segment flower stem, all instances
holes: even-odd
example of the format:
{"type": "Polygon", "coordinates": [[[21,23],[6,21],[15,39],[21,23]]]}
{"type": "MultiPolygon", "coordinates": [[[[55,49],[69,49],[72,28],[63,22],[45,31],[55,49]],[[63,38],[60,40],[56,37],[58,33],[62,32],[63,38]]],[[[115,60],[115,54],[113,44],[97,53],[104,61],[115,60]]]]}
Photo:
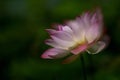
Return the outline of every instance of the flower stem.
{"type": "Polygon", "coordinates": [[[83,54],[80,55],[80,56],[82,68],[83,72],[82,70],[83,74],[83,80],[87,80],[87,76],[85,67],[85,63],[83,54]]]}
{"type": "Polygon", "coordinates": [[[88,55],[89,64],[91,75],[90,73],[91,80],[95,80],[94,77],[94,70],[95,72],[94,66],[93,59],[91,55],[88,55]]]}

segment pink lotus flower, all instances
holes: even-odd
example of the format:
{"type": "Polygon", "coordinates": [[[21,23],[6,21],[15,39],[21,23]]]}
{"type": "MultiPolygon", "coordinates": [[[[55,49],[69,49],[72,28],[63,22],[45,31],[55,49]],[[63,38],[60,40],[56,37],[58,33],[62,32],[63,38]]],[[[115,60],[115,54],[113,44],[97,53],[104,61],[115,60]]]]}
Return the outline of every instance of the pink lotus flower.
{"type": "Polygon", "coordinates": [[[103,35],[103,23],[102,16],[100,10],[95,10],[97,11],[92,14],[93,13],[85,13],[79,17],[78,17],[74,20],[69,21],[65,24],[67,25],[59,25],[55,27],[57,28],[53,29],[47,29],[48,33],[49,33],[51,38],[47,40],[46,39],[46,44],[51,46],[54,48],[51,48],[44,52],[41,56],[42,58],[51,59],[61,58],[66,56],[70,54],[71,52],[73,55],[73,57],[70,56],[67,60],[73,59],[80,54],[81,54],[81,52],[85,51],[89,53],[90,54],[94,54],[98,53],[106,47],[106,42],[108,38],[107,37],[103,35]]]}

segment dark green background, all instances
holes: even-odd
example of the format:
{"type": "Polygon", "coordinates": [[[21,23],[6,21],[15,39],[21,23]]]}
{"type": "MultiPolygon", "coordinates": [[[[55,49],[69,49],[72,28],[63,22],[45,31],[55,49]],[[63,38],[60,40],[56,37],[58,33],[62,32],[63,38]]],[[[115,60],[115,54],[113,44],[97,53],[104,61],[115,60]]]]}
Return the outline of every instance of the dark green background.
{"type": "Polygon", "coordinates": [[[48,35],[45,29],[50,28],[53,23],[62,23],[62,25],[65,20],[73,19],[77,16],[85,11],[95,9],[93,8],[100,7],[103,13],[104,19],[104,24],[107,29],[107,32],[111,39],[109,46],[104,50],[98,54],[96,55],[90,55],[86,53],[84,55],[88,80],[120,80],[120,0],[0,0],[0,80],[83,80],[83,76],[82,71],[81,62],[80,58],[70,64],[64,64],[66,65],[61,64],[62,59],[58,60],[45,60],[40,58],[40,56],[45,50],[49,48],[49,46],[45,45],[44,42],[48,37],[48,35]]]}

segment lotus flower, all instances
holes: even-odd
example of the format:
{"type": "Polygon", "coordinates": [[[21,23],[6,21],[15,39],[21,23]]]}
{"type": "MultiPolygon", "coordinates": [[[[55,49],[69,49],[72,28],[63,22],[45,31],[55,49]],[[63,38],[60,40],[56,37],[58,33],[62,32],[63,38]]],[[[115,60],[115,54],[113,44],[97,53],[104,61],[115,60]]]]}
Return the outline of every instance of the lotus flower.
{"type": "Polygon", "coordinates": [[[73,57],[80,55],[81,53],[86,51],[87,52],[90,54],[94,54],[98,53],[106,47],[107,41],[108,38],[102,33],[104,33],[103,24],[102,15],[100,10],[97,10],[93,13],[87,12],[78,17],[74,20],[67,21],[65,25],[58,25],[53,29],[46,29],[48,33],[49,33],[51,38],[45,41],[46,44],[51,46],[54,48],[51,48],[45,51],[41,56],[42,58],[49,59],[53,59],[62,58],[69,55],[70,53],[72,54],[72,58],[71,59],[71,55],[68,59],[68,60],[73,59],[73,57]]]}

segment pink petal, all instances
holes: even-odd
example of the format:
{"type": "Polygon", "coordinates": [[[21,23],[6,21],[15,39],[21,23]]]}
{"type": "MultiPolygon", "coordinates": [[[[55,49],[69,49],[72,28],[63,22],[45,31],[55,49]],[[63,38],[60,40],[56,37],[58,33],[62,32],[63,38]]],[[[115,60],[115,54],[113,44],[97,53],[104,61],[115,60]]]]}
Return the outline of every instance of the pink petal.
{"type": "Polygon", "coordinates": [[[69,57],[62,61],[64,62],[61,63],[66,64],[71,63],[72,62],[78,58],[80,56],[78,55],[73,55],[69,57]]]}
{"type": "MultiPolygon", "coordinates": [[[[63,49],[67,49],[74,44],[72,40],[71,39],[67,37],[69,39],[71,40],[63,40],[67,38],[66,37],[64,37],[61,39],[59,38],[63,36],[61,35],[57,36],[53,35],[52,36],[51,35],[52,39],[49,39],[45,41],[45,43],[53,47],[63,49]]],[[[64,36],[65,36],[65,35],[64,34],[64,36]]]]}
{"type": "Polygon", "coordinates": [[[68,52],[66,50],[54,48],[50,48],[52,49],[49,49],[42,54],[41,57],[41,58],[50,59],[60,58],[64,57],[68,55],[68,52]]]}
{"type": "Polygon", "coordinates": [[[88,21],[90,21],[89,28],[90,29],[86,30],[86,34],[85,35],[88,42],[89,43],[91,43],[100,37],[102,33],[103,29],[102,23],[103,25],[102,20],[102,15],[100,10],[98,9],[93,15],[91,18],[92,19],[88,21]]]}
{"type": "Polygon", "coordinates": [[[77,20],[73,21],[68,21],[67,23],[68,27],[69,25],[70,27],[74,32],[74,34],[77,30],[78,33],[80,30],[80,28],[78,27],[80,27],[78,23],[75,21],[77,20]]]}
{"type": "Polygon", "coordinates": [[[86,50],[87,46],[86,44],[82,45],[81,45],[76,48],[70,51],[72,52],[72,53],[76,55],[80,53],[81,52],[86,50]]]}
{"type": "Polygon", "coordinates": [[[54,25],[53,28],[58,31],[62,31],[63,29],[62,30],[63,26],[64,25],[57,24],[59,25],[54,25]]]}
{"type": "Polygon", "coordinates": [[[56,34],[56,31],[63,31],[63,25],[58,24],[60,25],[58,25],[54,24],[53,27],[53,29],[46,29],[47,32],[50,33],[50,34],[55,32],[56,34]]]}
{"type": "Polygon", "coordinates": [[[68,32],[63,31],[59,31],[52,35],[53,36],[54,36],[62,40],[71,41],[73,40],[73,36],[68,33],[68,32]]]}
{"type": "Polygon", "coordinates": [[[63,49],[64,47],[55,42],[53,39],[47,39],[45,42],[46,44],[51,46],[57,48],[63,49]]]}
{"type": "Polygon", "coordinates": [[[53,29],[46,29],[47,32],[51,35],[56,33],[57,31],[53,29]]]}
{"type": "Polygon", "coordinates": [[[68,26],[64,26],[63,28],[63,32],[64,31],[70,34],[71,35],[73,35],[73,30],[68,26]]]}
{"type": "Polygon", "coordinates": [[[103,24],[103,19],[102,14],[100,9],[97,9],[95,13],[93,15],[91,19],[91,23],[93,24],[97,24],[96,23],[100,26],[104,25],[103,24]]]}
{"type": "Polygon", "coordinates": [[[74,21],[68,21],[67,24],[72,30],[75,38],[76,39],[79,41],[79,40],[83,40],[85,31],[83,24],[82,24],[76,20],[74,21]]]}
{"type": "Polygon", "coordinates": [[[60,45],[64,47],[68,48],[74,45],[74,41],[70,40],[72,41],[69,41],[63,40],[55,36],[51,36],[54,41],[55,42],[59,45],[60,45]]]}
{"type": "Polygon", "coordinates": [[[90,22],[91,18],[90,13],[86,12],[86,13],[82,15],[80,19],[81,19],[81,25],[82,23],[85,29],[90,27],[90,22]]]}
{"type": "Polygon", "coordinates": [[[106,46],[105,42],[100,41],[98,42],[93,45],[88,49],[86,51],[90,54],[97,54],[98,53],[106,47],[106,46]]]}
{"type": "Polygon", "coordinates": [[[90,43],[91,43],[97,39],[100,38],[101,34],[102,36],[102,27],[97,25],[98,24],[96,24],[92,25],[92,26],[88,31],[87,30],[85,36],[89,44],[90,43]]]}

